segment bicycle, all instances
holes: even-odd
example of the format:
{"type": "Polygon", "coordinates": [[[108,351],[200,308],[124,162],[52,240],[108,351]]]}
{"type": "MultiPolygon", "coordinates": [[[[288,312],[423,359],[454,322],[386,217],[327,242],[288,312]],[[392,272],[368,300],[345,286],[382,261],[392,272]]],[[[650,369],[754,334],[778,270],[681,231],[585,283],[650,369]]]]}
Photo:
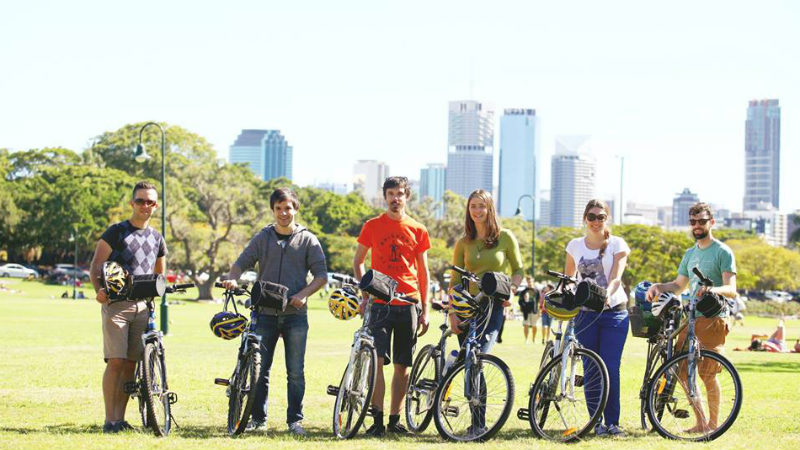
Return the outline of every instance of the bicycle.
{"type": "MultiPolygon", "coordinates": [[[[438,432],[445,440],[467,442],[489,440],[504,426],[513,406],[514,392],[514,380],[509,368],[501,359],[494,355],[479,353],[479,336],[484,332],[491,317],[492,302],[496,301],[491,292],[487,293],[482,290],[472,300],[480,309],[479,313],[473,315],[468,321],[468,329],[466,339],[458,359],[446,373],[435,391],[433,417],[438,432]]],[[[469,289],[469,283],[473,283],[480,288],[482,284],[476,275],[459,267],[450,267],[462,276],[462,285],[465,296],[469,289]]],[[[488,273],[483,277],[494,274],[488,273]]]]}
{"type": "MultiPolygon", "coordinates": [[[[711,441],[722,435],[733,425],[741,408],[743,392],[740,378],[734,366],[728,359],[716,352],[699,348],[700,344],[695,332],[696,312],[701,301],[716,303],[713,309],[717,314],[726,302],[712,293],[700,300],[693,298],[681,309],[686,313],[688,321],[688,330],[685,343],[688,343],[688,349],[671,357],[656,370],[648,387],[646,397],[647,414],[654,429],[665,438],[690,441],[711,441]],[[710,392],[706,380],[698,384],[698,378],[708,377],[713,372],[713,380],[710,392]],[[694,426],[686,420],[694,420],[694,426]],[[678,386],[683,392],[676,393],[678,386]],[[708,424],[715,420],[714,427],[708,424]],[[716,405],[711,404],[712,397],[716,405]]],[[[713,287],[713,282],[704,276],[696,266],[693,271],[698,277],[702,286],[713,287]]]]}
{"type": "MultiPolygon", "coordinates": [[[[177,402],[178,398],[176,393],[169,391],[165,358],[165,349],[163,343],[163,333],[155,328],[155,310],[152,297],[145,299],[148,310],[148,321],[146,329],[141,338],[144,346],[143,359],[137,362],[133,381],[125,383],[124,388],[125,393],[137,399],[138,407],[143,426],[152,430],[156,436],[163,437],[170,433],[174,419],[170,407],[177,402]]],[[[148,275],[143,282],[163,286],[163,294],[183,292],[188,288],[195,287],[193,283],[165,286],[162,276],[152,276],[148,275]]],[[[136,281],[129,281],[130,285],[129,294],[136,291],[136,281]]],[[[127,296],[123,295],[113,301],[127,301],[127,296]]],[[[129,280],[137,278],[126,276],[129,280]]]]}
{"type": "MultiPolygon", "coordinates": [[[[226,386],[228,399],[227,430],[231,437],[236,437],[243,433],[248,425],[255,402],[255,393],[257,381],[261,371],[261,357],[260,350],[262,337],[255,333],[255,308],[248,299],[245,304],[251,311],[249,324],[245,332],[241,333],[241,342],[237,355],[236,365],[232,374],[229,378],[215,378],[214,384],[226,386]]],[[[223,310],[227,311],[227,306],[231,304],[238,315],[235,296],[249,295],[246,285],[232,289],[226,289],[224,284],[217,282],[213,286],[225,289],[223,310]]]]}
{"type": "Polygon", "coordinates": [[[432,302],[432,310],[443,312],[444,322],[439,326],[441,337],[436,345],[426,344],[418,353],[412,365],[406,394],[405,409],[406,421],[410,431],[418,434],[424,432],[430,423],[432,416],[435,393],[443,378],[445,369],[447,356],[446,345],[447,338],[454,334],[448,327],[448,308],[439,303],[432,302]]]}
{"type": "MultiPolygon", "coordinates": [[[[558,327],[554,332],[555,339],[549,342],[543,353],[540,370],[534,382],[530,387],[528,407],[519,409],[517,415],[519,419],[528,421],[534,434],[538,437],[561,442],[576,442],[593,429],[600,419],[608,399],[609,391],[609,375],[605,364],[596,353],[583,347],[576,338],[574,317],[579,306],[565,301],[565,315],[559,317],[553,314],[550,316],[559,321],[558,327]],[[563,321],[567,322],[566,329],[562,332],[563,321]]],[[[579,280],[557,272],[546,270],[549,275],[559,280],[555,289],[546,295],[546,302],[554,302],[558,299],[569,298],[574,304],[574,294],[572,290],[579,280]]]]}

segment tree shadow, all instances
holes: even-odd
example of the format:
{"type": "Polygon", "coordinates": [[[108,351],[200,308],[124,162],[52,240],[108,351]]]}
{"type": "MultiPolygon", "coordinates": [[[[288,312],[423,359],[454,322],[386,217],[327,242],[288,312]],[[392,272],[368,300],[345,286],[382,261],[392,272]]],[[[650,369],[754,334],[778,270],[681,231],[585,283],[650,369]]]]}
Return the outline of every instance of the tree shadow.
{"type": "Polygon", "coordinates": [[[795,373],[800,372],[800,361],[796,362],[778,361],[764,361],[766,362],[746,363],[737,362],[735,365],[736,370],[740,372],[761,372],[784,373],[795,373]]]}

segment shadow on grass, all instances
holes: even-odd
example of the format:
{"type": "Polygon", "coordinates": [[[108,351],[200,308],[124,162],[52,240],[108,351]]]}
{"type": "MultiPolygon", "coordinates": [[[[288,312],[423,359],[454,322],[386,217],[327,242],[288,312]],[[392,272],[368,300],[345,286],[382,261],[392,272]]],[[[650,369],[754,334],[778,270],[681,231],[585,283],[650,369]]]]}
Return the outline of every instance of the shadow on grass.
{"type": "Polygon", "coordinates": [[[764,362],[752,363],[736,363],[735,368],[740,372],[755,372],[778,373],[795,373],[800,372],[800,361],[796,362],[776,361],[769,362],[768,360],[764,362]]]}

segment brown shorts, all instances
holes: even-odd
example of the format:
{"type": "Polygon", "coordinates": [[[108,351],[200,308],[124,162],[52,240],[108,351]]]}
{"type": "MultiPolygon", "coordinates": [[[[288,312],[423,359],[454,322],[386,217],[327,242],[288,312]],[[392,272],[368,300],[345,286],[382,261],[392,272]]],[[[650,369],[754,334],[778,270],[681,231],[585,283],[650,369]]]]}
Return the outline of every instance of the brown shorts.
{"type": "Polygon", "coordinates": [[[138,361],[142,359],[143,353],[143,346],[141,338],[147,326],[149,313],[145,302],[118,301],[114,303],[102,305],[101,311],[103,335],[104,359],[118,358],[138,361]]]}
{"type": "MultiPolygon", "coordinates": [[[[695,333],[700,344],[701,349],[711,350],[720,354],[724,353],[724,346],[727,335],[729,331],[728,325],[725,319],[718,317],[711,318],[701,317],[697,317],[695,323],[695,333]]],[[[698,365],[698,372],[702,378],[705,375],[713,375],[721,371],[721,365],[713,360],[704,358],[698,365]]],[[[683,349],[688,332],[688,326],[679,334],[676,348],[683,349]]]]}

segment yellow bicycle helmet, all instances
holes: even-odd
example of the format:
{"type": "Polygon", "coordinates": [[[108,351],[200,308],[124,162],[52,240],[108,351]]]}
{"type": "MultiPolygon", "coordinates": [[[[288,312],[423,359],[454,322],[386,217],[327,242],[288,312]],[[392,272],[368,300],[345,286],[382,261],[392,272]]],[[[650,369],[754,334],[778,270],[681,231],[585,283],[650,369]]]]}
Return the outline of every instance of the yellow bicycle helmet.
{"type": "Polygon", "coordinates": [[[358,315],[360,299],[353,287],[345,286],[344,287],[335,289],[331,295],[328,304],[329,310],[334,317],[341,320],[349,320],[358,315]]]}
{"type": "Polygon", "coordinates": [[[463,320],[467,320],[471,318],[475,315],[477,309],[473,297],[459,285],[455,285],[448,290],[449,304],[450,310],[454,312],[459,319],[463,320]]]}
{"type": "Polygon", "coordinates": [[[545,295],[545,308],[549,316],[557,320],[566,321],[571,319],[577,315],[579,311],[579,308],[576,304],[574,297],[574,293],[569,289],[553,291],[545,295]]]}
{"type": "Polygon", "coordinates": [[[117,263],[112,261],[106,261],[103,265],[102,275],[104,288],[109,295],[118,296],[125,290],[128,279],[128,276],[124,268],[117,263]]]}

